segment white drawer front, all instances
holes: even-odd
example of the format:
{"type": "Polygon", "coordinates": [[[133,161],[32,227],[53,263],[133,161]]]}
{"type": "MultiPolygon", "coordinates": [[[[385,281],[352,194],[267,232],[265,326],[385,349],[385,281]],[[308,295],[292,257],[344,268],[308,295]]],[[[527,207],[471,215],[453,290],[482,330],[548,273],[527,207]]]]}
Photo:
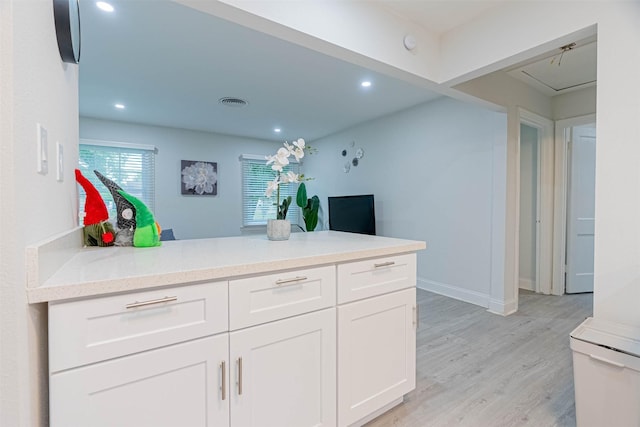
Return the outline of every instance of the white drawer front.
{"type": "Polygon", "coordinates": [[[53,372],[178,342],[222,332],[228,330],[228,282],[217,282],[125,294],[107,297],[60,303],[51,303],[49,307],[49,355],[50,371],[53,372]]]}
{"type": "Polygon", "coordinates": [[[318,268],[293,271],[229,281],[230,330],[234,330],[292,316],[335,305],[336,295],[335,266],[327,266],[318,268]]]}
{"type": "Polygon", "coordinates": [[[338,304],[344,303],[374,296],[402,289],[416,286],[416,255],[411,253],[403,255],[379,258],[338,265],[338,304]]]}

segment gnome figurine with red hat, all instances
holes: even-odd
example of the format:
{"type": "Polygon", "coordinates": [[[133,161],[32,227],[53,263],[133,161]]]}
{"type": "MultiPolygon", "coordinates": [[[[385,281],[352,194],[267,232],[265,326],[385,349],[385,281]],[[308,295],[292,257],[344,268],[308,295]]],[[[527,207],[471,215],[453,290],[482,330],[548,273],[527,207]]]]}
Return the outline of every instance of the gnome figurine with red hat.
{"type": "Polygon", "coordinates": [[[108,220],[109,214],[103,199],[92,183],[86,179],[78,169],[75,169],[76,181],[84,188],[86,195],[84,223],[84,231],[83,229],[84,243],[87,246],[111,246],[114,244],[115,234],[113,227],[108,220]]]}

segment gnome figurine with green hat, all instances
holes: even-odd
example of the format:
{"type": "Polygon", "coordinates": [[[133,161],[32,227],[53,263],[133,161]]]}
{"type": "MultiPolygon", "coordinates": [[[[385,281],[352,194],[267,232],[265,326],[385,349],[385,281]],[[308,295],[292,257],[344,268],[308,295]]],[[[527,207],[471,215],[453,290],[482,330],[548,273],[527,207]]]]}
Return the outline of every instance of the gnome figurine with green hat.
{"type": "Polygon", "coordinates": [[[118,193],[133,205],[135,209],[135,217],[136,225],[133,237],[133,247],[146,247],[161,246],[159,225],[155,221],[152,213],[142,201],[122,190],[118,190],[118,193]]]}
{"type": "Polygon", "coordinates": [[[117,216],[116,219],[116,231],[115,246],[133,246],[133,238],[136,226],[135,213],[135,206],[117,192],[123,189],[113,181],[109,179],[96,170],[94,170],[94,173],[107,188],[110,192],[115,203],[117,216]]]}
{"type": "Polygon", "coordinates": [[[113,227],[109,221],[109,214],[103,199],[93,184],[83,176],[80,170],[76,169],[75,174],[77,182],[82,186],[86,194],[86,198],[84,210],[85,214],[83,221],[84,226],[83,235],[84,244],[87,246],[112,246],[114,243],[115,235],[113,227]]]}

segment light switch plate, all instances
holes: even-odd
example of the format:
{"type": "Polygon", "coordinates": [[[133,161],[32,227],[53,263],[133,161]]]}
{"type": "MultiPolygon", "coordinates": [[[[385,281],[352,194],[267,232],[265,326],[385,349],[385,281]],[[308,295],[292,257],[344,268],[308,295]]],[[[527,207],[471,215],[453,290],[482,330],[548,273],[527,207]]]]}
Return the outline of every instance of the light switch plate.
{"type": "Polygon", "coordinates": [[[36,149],[37,159],[37,172],[44,175],[48,174],[48,154],[47,131],[42,125],[38,123],[37,126],[37,145],[36,149]]]}
{"type": "Polygon", "coordinates": [[[58,182],[62,182],[64,179],[64,153],[63,146],[60,142],[56,142],[56,159],[57,161],[56,178],[58,182]]]}

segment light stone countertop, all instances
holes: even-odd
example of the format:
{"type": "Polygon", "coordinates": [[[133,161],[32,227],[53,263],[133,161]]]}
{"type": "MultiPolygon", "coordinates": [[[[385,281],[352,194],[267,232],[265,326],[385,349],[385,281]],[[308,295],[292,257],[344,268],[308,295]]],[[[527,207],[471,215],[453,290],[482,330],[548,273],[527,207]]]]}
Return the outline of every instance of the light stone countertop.
{"type": "Polygon", "coordinates": [[[188,240],[164,241],[160,247],[148,248],[119,247],[97,248],[85,248],[64,264],[40,286],[27,289],[29,303],[56,301],[179,284],[222,279],[292,269],[347,262],[374,257],[387,256],[418,251],[426,248],[426,242],[330,231],[322,231],[310,233],[292,233],[288,241],[269,241],[264,235],[188,240]]]}

